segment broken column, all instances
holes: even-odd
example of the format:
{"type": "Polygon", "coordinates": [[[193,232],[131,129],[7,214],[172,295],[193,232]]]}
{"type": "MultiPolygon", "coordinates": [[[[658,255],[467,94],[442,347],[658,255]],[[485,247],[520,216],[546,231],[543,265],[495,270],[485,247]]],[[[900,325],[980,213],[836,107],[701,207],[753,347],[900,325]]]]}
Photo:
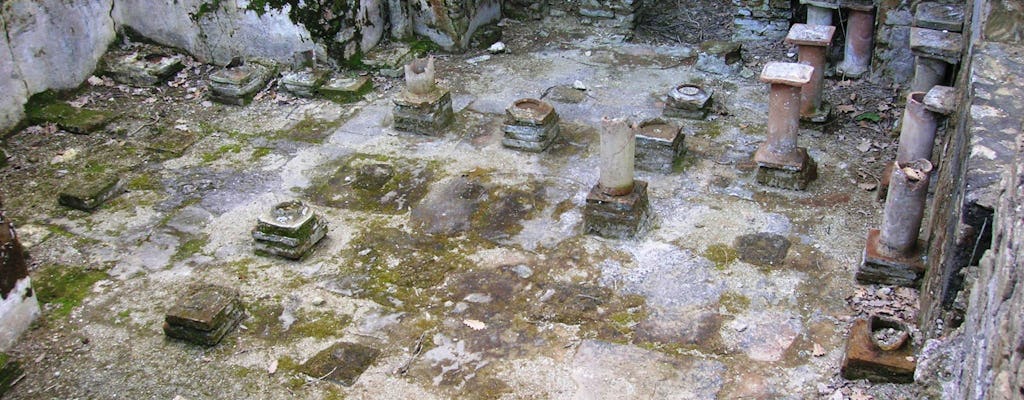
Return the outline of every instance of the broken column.
{"type": "Polygon", "coordinates": [[[344,104],[354,102],[359,100],[367,93],[372,90],[373,86],[369,76],[348,77],[337,73],[318,88],[317,93],[323,97],[340,104],[344,104]]]}
{"type": "MultiPolygon", "coordinates": [[[[907,163],[915,160],[922,159],[931,161],[931,157],[938,125],[938,115],[928,110],[924,103],[925,93],[919,92],[913,92],[908,95],[902,121],[902,125],[896,157],[896,163],[907,163]]],[[[892,170],[895,164],[889,164],[883,172],[879,190],[879,198],[885,200],[892,175],[892,170]]]]}
{"type": "Polygon", "coordinates": [[[190,286],[175,305],[167,312],[163,326],[163,330],[166,336],[202,345],[211,346],[218,344],[224,337],[240,323],[245,314],[244,308],[237,290],[210,284],[199,284],[190,286]]]}
{"type": "Polygon", "coordinates": [[[210,99],[225,104],[244,106],[250,103],[255,95],[266,85],[272,74],[271,69],[260,64],[251,62],[236,66],[226,67],[210,75],[210,99]]]}
{"type": "Polygon", "coordinates": [[[155,86],[161,84],[176,74],[184,68],[181,56],[156,52],[142,51],[127,54],[113,55],[106,57],[103,63],[103,74],[110,77],[116,82],[132,86],[142,87],[155,86]]]}
{"type": "Polygon", "coordinates": [[[914,78],[909,89],[914,92],[927,92],[932,86],[943,84],[949,69],[959,63],[962,47],[962,37],[960,33],[913,27],[910,36],[910,48],[915,57],[914,78]]]}
{"type": "Polygon", "coordinates": [[[394,126],[396,130],[412,132],[426,135],[437,136],[442,134],[444,129],[453,121],[454,117],[450,92],[436,84],[435,75],[434,59],[431,55],[428,59],[418,59],[405,66],[406,89],[394,98],[394,126]]]}
{"type": "Polygon", "coordinates": [[[503,128],[504,136],[501,143],[506,147],[535,152],[540,152],[546,149],[557,137],[559,133],[559,118],[553,107],[549,104],[540,100],[528,98],[514,101],[511,106],[506,109],[506,116],[503,128]]]}
{"type": "Polygon", "coordinates": [[[873,2],[861,0],[841,0],[840,5],[848,10],[846,37],[843,61],[835,67],[837,72],[851,78],[858,78],[867,72],[871,61],[875,19],[873,2]]]}
{"type": "Polygon", "coordinates": [[[275,255],[296,260],[303,258],[313,247],[317,243],[326,236],[327,224],[307,206],[296,200],[277,204],[268,212],[258,217],[257,225],[251,233],[255,241],[254,246],[256,252],[275,255]]]}
{"type": "Polygon", "coordinates": [[[682,157],[686,150],[684,144],[685,137],[680,126],[661,119],[652,119],[641,122],[636,138],[636,154],[635,167],[641,170],[666,173],[672,172],[674,166],[682,157]]]}
{"type": "Polygon", "coordinates": [[[754,160],[758,165],[756,180],[765,185],[789,189],[804,190],[810,182],[817,177],[816,165],[805,149],[797,146],[800,115],[801,88],[811,81],[814,68],[806,64],[770,62],[763,69],[760,79],[770,84],[769,107],[767,130],[767,138],[755,153],[754,160]]]}
{"type": "Polygon", "coordinates": [[[807,16],[806,23],[809,25],[816,25],[833,26],[833,13],[840,8],[837,0],[800,0],[800,4],[806,5],[807,11],[807,16]]]}
{"type": "Polygon", "coordinates": [[[916,365],[913,348],[910,342],[909,331],[905,324],[895,320],[872,315],[869,319],[862,318],[855,320],[850,330],[845,356],[841,368],[841,375],[847,380],[867,379],[873,382],[913,383],[916,365]]]}
{"type": "Polygon", "coordinates": [[[36,296],[32,289],[24,252],[12,223],[7,219],[2,210],[2,200],[0,200],[0,352],[10,349],[17,339],[41,313],[36,296]]]}
{"type": "Polygon", "coordinates": [[[603,237],[620,239],[634,237],[641,231],[649,217],[649,204],[646,182],[634,179],[635,146],[636,126],[632,126],[624,119],[610,119],[606,117],[602,119],[600,155],[600,180],[589,192],[583,214],[586,233],[593,233],[603,237]]]}
{"type": "Polygon", "coordinates": [[[329,70],[314,68],[308,68],[300,70],[284,73],[280,79],[280,85],[288,92],[300,97],[310,98],[314,96],[324,84],[331,73],[329,70]]]}
{"type": "Polygon", "coordinates": [[[713,92],[709,89],[705,89],[700,86],[693,84],[682,84],[672,89],[668,94],[665,106],[662,116],[670,118],[679,118],[701,120],[705,119],[710,111],[713,92]]]}
{"type": "Polygon", "coordinates": [[[924,272],[924,267],[921,257],[922,246],[919,242],[918,238],[926,201],[932,164],[925,158],[902,163],[897,162],[891,175],[881,228],[869,230],[862,263],[855,274],[856,280],[864,284],[883,284],[916,287],[924,272]]]}
{"type": "Polygon", "coordinates": [[[810,82],[803,86],[801,90],[801,101],[800,112],[802,120],[817,123],[824,123],[830,118],[832,106],[823,102],[822,95],[827,52],[836,29],[834,26],[818,25],[794,24],[791,28],[786,38],[786,43],[798,45],[798,59],[800,63],[812,66],[814,70],[810,82]]]}

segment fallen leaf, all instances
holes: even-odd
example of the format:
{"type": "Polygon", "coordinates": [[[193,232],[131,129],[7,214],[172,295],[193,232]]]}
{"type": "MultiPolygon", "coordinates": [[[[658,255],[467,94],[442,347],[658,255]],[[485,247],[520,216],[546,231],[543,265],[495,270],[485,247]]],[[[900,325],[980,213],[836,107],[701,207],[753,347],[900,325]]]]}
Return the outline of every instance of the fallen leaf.
{"type": "Polygon", "coordinates": [[[879,186],[875,183],[861,183],[857,186],[866,191],[873,191],[879,186]]]}
{"type": "Polygon", "coordinates": [[[104,80],[96,76],[90,76],[87,80],[88,83],[93,86],[98,86],[104,84],[104,80]]]}
{"type": "Polygon", "coordinates": [[[269,375],[270,373],[271,375],[275,373],[278,367],[278,360],[274,359],[271,363],[267,370],[269,375]]]}
{"type": "Polygon", "coordinates": [[[881,120],[881,116],[879,114],[872,112],[866,112],[858,115],[854,117],[854,120],[859,121],[865,121],[865,120],[874,122],[878,122],[881,120]]]}
{"type": "Polygon", "coordinates": [[[486,328],[487,326],[484,322],[477,320],[471,319],[467,319],[463,321],[464,324],[474,330],[481,330],[486,328]]]}
{"type": "Polygon", "coordinates": [[[856,101],[857,99],[857,94],[855,93],[851,93],[849,97],[851,101],[856,101]]]}
{"type": "Polygon", "coordinates": [[[857,150],[861,151],[862,152],[867,152],[871,150],[872,146],[871,142],[867,140],[862,140],[862,142],[857,146],[857,150]]]}
{"type": "Polygon", "coordinates": [[[886,104],[882,103],[884,104],[881,104],[877,107],[878,111],[883,112],[890,110],[892,108],[890,105],[886,104]]]}
{"type": "Polygon", "coordinates": [[[840,105],[836,107],[837,110],[843,113],[851,113],[855,111],[857,109],[851,104],[843,104],[845,105],[840,105]]]}

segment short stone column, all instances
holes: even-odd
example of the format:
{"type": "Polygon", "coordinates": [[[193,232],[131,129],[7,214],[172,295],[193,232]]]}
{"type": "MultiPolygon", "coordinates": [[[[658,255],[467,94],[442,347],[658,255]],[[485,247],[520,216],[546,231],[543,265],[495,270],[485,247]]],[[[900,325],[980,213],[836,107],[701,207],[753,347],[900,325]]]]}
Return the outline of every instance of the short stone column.
{"type": "Polygon", "coordinates": [[[862,263],[855,274],[856,281],[865,284],[880,284],[916,287],[924,273],[924,266],[921,259],[922,244],[918,238],[924,212],[932,166],[928,160],[921,159],[894,165],[884,210],[881,228],[869,230],[862,263]]]}
{"type": "Polygon", "coordinates": [[[451,96],[448,90],[436,84],[434,58],[430,57],[426,59],[417,59],[404,67],[405,74],[406,88],[393,99],[395,106],[393,113],[394,117],[394,129],[399,130],[433,136],[440,136],[454,119],[451,96]]]}
{"type": "Polygon", "coordinates": [[[833,15],[840,7],[837,0],[800,0],[800,4],[806,5],[807,9],[807,16],[806,23],[809,25],[818,25],[833,26],[833,15]]]}
{"type": "Polygon", "coordinates": [[[506,109],[506,115],[503,128],[504,135],[502,141],[503,146],[516,149],[533,152],[540,152],[546,149],[558,136],[560,131],[558,123],[559,118],[553,107],[548,103],[537,99],[526,98],[517,100],[506,109]]]}
{"type": "Polygon", "coordinates": [[[585,232],[609,238],[621,239],[635,237],[645,226],[649,218],[649,204],[646,182],[634,179],[635,143],[637,128],[624,119],[610,119],[606,117],[602,119],[600,158],[600,180],[589,192],[583,214],[585,232]]]}
{"type": "Polygon", "coordinates": [[[162,328],[166,336],[205,346],[215,346],[230,332],[237,327],[245,316],[245,309],[239,293],[236,289],[209,284],[194,284],[185,290],[174,305],[165,315],[165,321],[162,328]]]}
{"type": "Polygon", "coordinates": [[[806,64],[770,62],[763,69],[760,79],[770,84],[769,109],[767,128],[767,138],[755,153],[754,160],[758,165],[756,180],[763,185],[790,189],[805,190],[810,181],[816,178],[816,165],[805,149],[797,146],[800,115],[801,88],[811,81],[814,68],[806,64]]]}
{"type": "Polygon", "coordinates": [[[659,118],[641,121],[636,138],[636,158],[635,165],[637,169],[654,172],[671,173],[674,167],[681,159],[686,150],[684,142],[685,137],[680,126],[659,118]]]}
{"type": "Polygon", "coordinates": [[[307,206],[299,201],[287,201],[275,205],[270,211],[259,216],[257,220],[257,224],[252,233],[254,240],[254,249],[257,254],[273,255],[296,260],[303,258],[327,233],[327,223],[307,206]]]}
{"type": "Polygon", "coordinates": [[[249,62],[236,66],[226,67],[210,75],[209,96],[211,100],[225,104],[244,106],[250,103],[255,96],[268,82],[275,71],[269,67],[253,62],[249,62]]]}
{"type": "Polygon", "coordinates": [[[867,72],[871,63],[875,19],[873,2],[869,1],[857,0],[842,0],[839,4],[848,11],[846,35],[846,41],[844,49],[844,59],[836,68],[837,72],[851,78],[859,78],[867,72]]]}
{"type": "Polygon", "coordinates": [[[798,45],[798,62],[812,66],[814,70],[810,81],[801,88],[801,105],[800,109],[801,119],[809,122],[824,123],[829,119],[832,109],[831,105],[823,102],[822,95],[824,79],[824,73],[827,56],[827,50],[831,44],[836,28],[832,26],[820,25],[794,24],[791,28],[786,38],[786,43],[798,45]]]}
{"type": "Polygon", "coordinates": [[[662,116],[669,118],[679,118],[699,120],[704,120],[707,116],[710,110],[713,93],[712,89],[707,89],[695,84],[681,84],[670,90],[667,96],[665,107],[662,116]]]}
{"type": "Polygon", "coordinates": [[[31,323],[39,316],[40,310],[37,299],[32,288],[24,251],[19,241],[13,225],[4,215],[2,209],[2,201],[0,201],[0,352],[4,352],[11,348],[21,334],[30,327],[31,323]]]}
{"type": "Polygon", "coordinates": [[[934,86],[943,84],[950,67],[959,63],[962,50],[962,35],[958,33],[923,28],[911,27],[910,44],[911,50],[915,57],[915,73],[910,90],[914,92],[926,92],[934,86]]]}

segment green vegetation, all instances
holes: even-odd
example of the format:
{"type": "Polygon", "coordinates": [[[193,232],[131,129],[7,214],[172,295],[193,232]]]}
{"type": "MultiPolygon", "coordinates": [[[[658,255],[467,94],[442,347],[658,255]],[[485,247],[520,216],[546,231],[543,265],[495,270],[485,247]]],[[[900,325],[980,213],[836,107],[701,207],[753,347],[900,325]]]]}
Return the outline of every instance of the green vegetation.
{"type": "Polygon", "coordinates": [[[213,152],[203,154],[201,158],[204,162],[208,163],[219,159],[228,153],[239,153],[242,147],[241,144],[233,143],[235,144],[226,144],[221,146],[213,152]]]}
{"type": "Polygon", "coordinates": [[[254,149],[250,158],[251,161],[257,161],[270,154],[273,149],[268,147],[259,147],[254,149]]]}
{"type": "Polygon", "coordinates": [[[733,314],[739,314],[749,309],[751,302],[749,298],[741,294],[734,292],[725,292],[720,296],[719,302],[727,311],[733,314]]]}
{"type": "Polygon", "coordinates": [[[52,316],[59,318],[65,317],[82,302],[94,283],[107,277],[107,272],[88,269],[81,267],[58,265],[51,265],[36,272],[33,281],[33,285],[40,302],[53,305],[52,316]]]}
{"type": "Polygon", "coordinates": [[[171,261],[176,262],[184,260],[195,254],[200,253],[205,245],[208,241],[208,238],[203,235],[203,237],[191,239],[180,245],[176,253],[172,256],[171,261]]]}
{"type": "Polygon", "coordinates": [[[724,270],[733,262],[738,258],[738,254],[736,250],[730,246],[722,243],[716,243],[708,246],[704,252],[703,257],[713,262],[716,269],[720,271],[724,270]]]}

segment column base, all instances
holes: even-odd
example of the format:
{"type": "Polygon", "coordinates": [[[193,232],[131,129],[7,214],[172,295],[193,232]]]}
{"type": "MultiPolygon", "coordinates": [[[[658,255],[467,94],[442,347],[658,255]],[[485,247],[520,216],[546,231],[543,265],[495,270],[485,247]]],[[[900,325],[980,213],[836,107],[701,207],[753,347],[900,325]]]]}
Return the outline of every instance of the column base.
{"type": "Polygon", "coordinates": [[[817,179],[817,170],[816,163],[807,153],[806,148],[798,148],[789,154],[781,155],[769,151],[766,146],[762,145],[755,154],[754,161],[759,165],[755,177],[758,183],[768,186],[796,190],[805,190],[811,181],[817,179]]]}
{"type": "Polygon", "coordinates": [[[844,76],[848,78],[857,79],[861,77],[868,72],[868,67],[860,65],[855,65],[851,63],[847,63],[845,60],[836,66],[836,74],[844,76]]]}
{"type": "Polygon", "coordinates": [[[439,88],[435,92],[424,95],[416,95],[405,92],[400,93],[394,100],[394,126],[395,130],[410,132],[430,136],[441,136],[454,119],[454,114],[452,106],[452,101],[449,91],[439,88]]]}
{"type": "Polygon", "coordinates": [[[911,287],[918,287],[925,271],[920,250],[924,245],[920,241],[908,255],[886,255],[881,250],[879,241],[880,233],[879,229],[871,229],[868,233],[862,262],[855,273],[855,278],[858,283],[865,284],[878,284],[911,287]]]}
{"type": "Polygon", "coordinates": [[[841,375],[847,380],[867,379],[873,382],[912,383],[917,363],[910,360],[914,354],[912,347],[909,343],[904,343],[899,347],[893,350],[883,350],[872,338],[873,328],[884,328],[891,324],[895,326],[895,322],[885,321],[878,317],[871,317],[871,321],[862,318],[855,320],[851,328],[846,348],[846,353],[841,368],[841,375]]]}
{"type": "Polygon", "coordinates": [[[585,233],[615,239],[624,239],[636,237],[645,227],[650,217],[650,209],[646,182],[637,180],[631,193],[623,196],[611,196],[603,193],[598,185],[594,185],[587,197],[585,207],[583,211],[585,233]]]}
{"type": "Polygon", "coordinates": [[[813,113],[806,115],[801,115],[800,120],[803,123],[815,125],[823,124],[829,122],[833,116],[833,106],[829,103],[823,101],[820,107],[813,113]]]}

